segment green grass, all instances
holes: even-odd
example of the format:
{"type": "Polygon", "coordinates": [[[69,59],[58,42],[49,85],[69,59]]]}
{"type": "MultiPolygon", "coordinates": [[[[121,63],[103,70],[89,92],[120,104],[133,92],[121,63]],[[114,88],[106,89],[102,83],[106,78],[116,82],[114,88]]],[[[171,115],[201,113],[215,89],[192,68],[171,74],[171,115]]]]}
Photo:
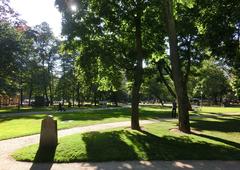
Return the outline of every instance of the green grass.
{"type": "MultiPolygon", "coordinates": [[[[106,123],[130,120],[130,109],[117,108],[113,110],[89,111],[84,110],[77,112],[70,113],[64,112],[54,114],[54,118],[58,121],[58,129],[64,129],[79,126],[94,125],[92,124],[106,123]]],[[[20,116],[0,118],[0,140],[29,135],[36,134],[40,132],[40,127],[41,121],[46,115],[42,114],[40,115],[36,115],[32,115],[24,116],[20,116]]],[[[142,106],[140,110],[141,110],[140,119],[151,119],[170,118],[171,108],[167,107],[153,106],[142,106]]],[[[212,107],[203,107],[201,112],[197,111],[197,112],[208,116],[227,115],[230,113],[235,112],[240,113],[240,108],[234,108],[212,107]]]]}
{"type": "Polygon", "coordinates": [[[197,113],[205,114],[209,115],[210,114],[232,114],[236,113],[240,114],[240,107],[204,107],[200,108],[200,107],[197,109],[196,110],[197,113]]]}
{"type": "Polygon", "coordinates": [[[0,114],[8,113],[12,113],[25,112],[32,112],[45,111],[49,111],[56,110],[57,107],[56,106],[54,107],[35,107],[23,106],[25,107],[21,107],[19,111],[17,107],[6,107],[0,108],[0,114]]]}
{"type": "MultiPolygon", "coordinates": [[[[20,107],[20,111],[16,106],[14,107],[4,107],[0,108],[0,114],[11,113],[18,113],[33,112],[50,111],[56,111],[58,109],[58,105],[53,105],[55,106],[41,107],[34,107],[28,106],[20,107]]],[[[80,108],[77,106],[76,106],[69,108],[68,107],[66,104],[64,107],[66,110],[79,109],[97,108],[102,107],[100,106],[96,106],[92,105],[86,106],[81,106],[80,108]]]]}
{"type": "MultiPolygon", "coordinates": [[[[63,129],[70,128],[78,126],[83,126],[96,124],[103,123],[117,122],[122,121],[126,121],[130,120],[130,109],[124,108],[117,108],[113,110],[97,110],[93,111],[81,110],[83,111],[69,113],[65,112],[60,112],[53,114],[58,123],[58,129],[63,129]]],[[[43,114],[39,115],[17,116],[13,117],[0,118],[0,140],[29,135],[39,133],[40,129],[41,121],[46,115],[43,114]]],[[[170,108],[154,107],[143,107],[141,110],[141,119],[156,119],[164,117],[170,117],[170,108]]]]}
{"type": "Polygon", "coordinates": [[[50,150],[38,149],[38,145],[33,145],[19,150],[12,155],[16,160],[42,162],[67,162],[90,161],[102,161],[125,160],[206,160],[240,160],[240,116],[236,116],[232,117],[228,116],[224,117],[220,116],[215,118],[202,118],[195,119],[191,122],[193,129],[202,132],[199,134],[192,134],[190,135],[168,130],[176,127],[176,122],[172,121],[164,121],[157,123],[144,126],[144,131],[140,132],[124,128],[99,132],[93,132],[73,135],[61,138],[56,149],[50,150]]]}

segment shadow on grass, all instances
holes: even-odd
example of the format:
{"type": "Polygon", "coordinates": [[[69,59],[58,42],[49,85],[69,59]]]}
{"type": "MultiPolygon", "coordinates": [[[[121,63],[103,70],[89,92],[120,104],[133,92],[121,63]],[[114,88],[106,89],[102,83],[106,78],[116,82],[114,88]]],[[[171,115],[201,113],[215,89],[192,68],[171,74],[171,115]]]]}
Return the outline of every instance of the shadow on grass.
{"type": "Polygon", "coordinates": [[[100,161],[119,160],[117,161],[126,160],[134,160],[139,157],[138,156],[135,152],[132,146],[130,146],[122,139],[123,135],[124,134],[115,131],[111,132],[107,132],[103,133],[97,132],[85,133],[82,138],[86,145],[86,153],[87,161],[100,161]]]}
{"type": "Polygon", "coordinates": [[[142,110],[144,111],[140,111],[140,118],[149,119],[156,119],[167,118],[171,118],[171,111],[152,111],[142,110]]]}
{"type": "Polygon", "coordinates": [[[12,107],[0,108],[0,115],[15,113],[21,113],[34,112],[49,111],[53,111],[57,110],[57,107],[52,106],[50,107],[21,107],[20,110],[16,107],[12,107]]]}
{"type": "MultiPolygon", "coordinates": [[[[130,118],[131,116],[131,110],[128,108],[121,108],[119,109],[117,108],[113,110],[99,110],[78,112],[66,113],[57,113],[53,115],[58,118],[62,121],[73,120],[79,121],[80,120],[101,120],[111,118],[130,118]]],[[[141,111],[140,112],[140,118],[149,119],[167,118],[170,117],[170,112],[166,111],[157,110],[155,111],[151,111],[143,110],[141,111]]]]}
{"type": "MultiPolygon", "coordinates": [[[[88,110],[76,112],[67,112],[53,113],[54,117],[58,118],[60,121],[77,120],[75,121],[88,120],[101,120],[111,118],[130,118],[131,116],[131,110],[128,108],[117,108],[113,110],[92,110],[86,111],[88,110]]],[[[140,109],[140,119],[153,119],[166,118],[170,118],[171,112],[167,110],[148,110],[148,108],[144,107],[142,108],[144,109],[140,109]]],[[[3,122],[19,119],[43,119],[44,117],[44,110],[42,115],[37,115],[16,116],[10,117],[0,117],[0,123],[3,122]]]]}
{"type": "Polygon", "coordinates": [[[240,144],[238,143],[227,140],[220,138],[204,134],[191,133],[197,136],[205,138],[216,141],[221,142],[223,143],[234,147],[240,149],[240,144]]]}
{"type": "Polygon", "coordinates": [[[39,147],[34,159],[34,161],[30,169],[31,170],[42,170],[42,169],[46,170],[50,170],[53,164],[54,160],[55,153],[56,151],[56,147],[39,147]],[[43,164],[41,163],[46,162],[43,164]]]}
{"type": "Polygon", "coordinates": [[[0,123],[9,121],[13,120],[24,119],[36,119],[34,120],[42,119],[46,116],[48,115],[46,114],[40,114],[42,115],[38,114],[40,115],[22,115],[18,116],[4,117],[0,117],[0,123]]]}
{"type": "Polygon", "coordinates": [[[235,148],[231,148],[223,145],[219,145],[205,142],[196,142],[192,141],[190,137],[186,136],[178,137],[170,136],[166,136],[160,137],[144,131],[141,133],[134,131],[115,131],[111,132],[99,133],[99,132],[83,134],[83,141],[85,142],[87,151],[87,161],[101,161],[124,160],[180,160],[178,159],[185,160],[235,160],[240,159],[240,154],[239,149],[235,148]]]}
{"type": "MultiPolygon", "coordinates": [[[[128,117],[130,117],[130,113],[129,113],[128,109],[116,109],[112,110],[97,110],[73,112],[62,112],[52,113],[52,115],[62,121],[73,120],[77,120],[75,121],[82,120],[102,120],[108,118],[128,117]]],[[[0,123],[9,121],[13,120],[22,119],[35,119],[35,120],[39,119],[43,119],[48,114],[44,114],[44,111],[43,114],[29,115],[23,115],[7,117],[0,117],[0,123]]]]}
{"type": "MultiPolygon", "coordinates": [[[[207,117],[217,117],[222,116],[227,117],[236,116],[240,116],[240,113],[238,112],[229,112],[225,113],[217,112],[211,112],[205,111],[203,112],[209,114],[207,115],[205,116],[207,117]]],[[[193,111],[196,113],[198,113],[196,112],[200,113],[202,112],[196,111],[197,112],[193,111]]],[[[204,116],[206,115],[202,114],[204,116]]]]}
{"type": "Polygon", "coordinates": [[[191,128],[192,127],[198,130],[207,130],[212,131],[229,132],[240,132],[240,121],[239,117],[234,117],[230,119],[217,117],[218,118],[213,118],[217,121],[202,119],[196,119],[192,120],[191,124],[191,128]]]}
{"type": "MultiPolygon", "coordinates": [[[[177,137],[168,135],[162,136],[158,136],[145,131],[140,132],[131,130],[117,130],[119,131],[101,132],[91,132],[82,134],[81,139],[84,143],[84,150],[80,150],[77,152],[66,151],[72,156],[61,155],[59,152],[60,157],[66,157],[62,161],[58,159],[58,162],[71,162],[88,161],[92,162],[113,161],[140,160],[240,160],[240,149],[239,144],[219,138],[206,135],[202,135],[194,136],[195,135],[177,137]],[[232,146],[232,147],[225,145],[211,143],[200,139],[194,141],[194,138],[198,136],[221,142],[232,146]]],[[[35,170],[45,166],[45,169],[50,169],[54,160],[55,148],[51,150],[42,148],[38,150],[31,169],[35,170]],[[39,162],[49,162],[44,164],[39,164],[39,162]]]]}

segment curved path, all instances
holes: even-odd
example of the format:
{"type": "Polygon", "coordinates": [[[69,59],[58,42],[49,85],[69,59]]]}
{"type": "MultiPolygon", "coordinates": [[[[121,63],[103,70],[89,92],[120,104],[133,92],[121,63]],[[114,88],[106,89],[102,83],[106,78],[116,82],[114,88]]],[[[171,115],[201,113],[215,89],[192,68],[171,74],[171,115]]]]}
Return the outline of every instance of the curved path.
{"type": "MultiPolygon", "coordinates": [[[[188,169],[201,170],[205,169],[214,170],[222,170],[224,169],[239,170],[240,165],[240,161],[126,161],[120,162],[112,161],[114,162],[91,163],[64,163],[60,164],[54,163],[41,163],[19,162],[15,161],[11,156],[11,153],[20,148],[24,147],[28,145],[34,144],[39,142],[39,135],[28,136],[0,141],[0,170],[29,170],[27,169],[36,170],[50,170],[48,169],[57,170],[77,170],[81,169],[90,170],[105,170],[141,169],[162,169],[166,170],[173,169],[188,169]]],[[[102,124],[95,125],[82,127],[77,127],[70,129],[62,130],[58,131],[58,136],[60,137],[73,134],[107,129],[121,127],[130,127],[130,121],[124,121],[126,122],[121,122],[102,124]]],[[[156,121],[144,120],[140,121],[141,125],[153,123],[156,121]]]]}
{"type": "MultiPolygon", "coordinates": [[[[5,140],[0,141],[0,170],[7,170],[14,169],[12,170],[21,169],[29,169],[32,165],[31,163],[27,163],[19,162],[16,161],[9,155],[16,150],[29,145],[34,144],[39,142],[40,135],[38,134],[39,135],[34,135],[17,138],[5,140]]],[[[127,127],[131,126],[129,121],[124,121],[126,122],[118,122],[112,123],[100,124],[82,127],[77,127],[69,129],[59,130],[58,133],[58,137],[60,137],[73,134],[87,132],[96,131],[113,128],[123,127],[127,127]]],[[[140,122],[142,125],[147,124],[154,123],[154,121],[146,120],[144,120],[140,122]]]]}

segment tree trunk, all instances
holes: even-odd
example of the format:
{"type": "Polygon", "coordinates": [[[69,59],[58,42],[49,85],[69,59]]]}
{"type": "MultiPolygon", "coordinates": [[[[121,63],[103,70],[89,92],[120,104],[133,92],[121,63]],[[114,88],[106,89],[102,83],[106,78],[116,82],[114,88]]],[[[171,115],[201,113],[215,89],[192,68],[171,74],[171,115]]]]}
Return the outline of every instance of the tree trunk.
{"type": "Polygon", "coordinates": [[[49,100],[47,92],[47,87],[45,86],[44,90],[46,99],[46,103],[45,106],[49,106],[49,100]]]}
{"type": "Polygon", "coordinates": [[[20,106],[23,107],[23,89],[21,87],[20,92],[20,106]]]}
{"type": "Polygon", "coordinates": [[[78,107],[80,107],[80,84],[78,82],[77,87],[77,97],[78,107]]]}
{"type": "Polygon", "coordinates": [[[31,102],[32,94],[32,83],[31,83],[29,91],[29,99],[28,106],[31,106],[31,102]]]}
{"type": "Polygon", "coordinates": [[[163,107],[164,105],[164,103],[161,97],[160,96],[156,96],[159,101],[160,102],[163,107]]]}
{"type": "MultiPolygon", "coordinates": [[[[142,61],[143,63],[143,55],[142,42],[141,23],[141,11],[142,10],[138,9],[137,15],[135,18],[135,30],[136,28],[135,37],[136,44],[137,58],[137,62],[134,71],[134,77],[132,91],[132,109],[131,124],[131,128],[136,130],[140,130],[139,121],[139,107],[140,97],[140,93],[139,93],[142,82],[143,72],[142,61]]],[[[138,6],[137,8],[139,8],[138,6]]]]}
{"type": "Polygon", "coordinates": [[[176,94],[175,93],[169,85],[165,78],[164,77],[159,64],[157,64],[157,66],[159,73],[161,79],[164,84],[167,88],[170,94],[175,98],[176,98],[176,94]]]}
{"type": "Polygon", "coordinates": [[[190,133],[190,125],[189,120],[188,103],[187,90],[186,83],[184,83],[183,72],[182,74],[180,61],[177,50],[177,37],[175,27],[175,23],[173,13],[173,1],[171,0],[164,0],[164,4],[166,15],[166,20],[168,32],[169,41],[170,49],[170,58],[173,76],[174,84],[176,91],[178,103],[179,117],[179,130],[186,133],[190,133]]]}
{"type": "Polygon", "coordinates": [[[189,96],[187,100],[188,100],[188,110],[190,111],[194,111],[192,107],[191,103],[189,99],[189,96]]]}
{"type": "Polygon", "coordinates": [[[73,107],[75,106],[75,95],[74,90],[76,89],[73,89],[73,93],[72,97],[73,107]]]}
{"type": "Polygon", "coordinates": [[[117,94],[116,93],[118,92],[112,92],[113,94],[114,101],[116,108],[118,105],[117,94]]]}
{"type": "Polygon", "coordinates": [[[94,93],[94,99],[93,103],[94,101],[94,106],[97,106],[97,95],[95,91],[94,93]]]}
{"type": "Polygon", "coordinates": [[[22,108],[23,104],[23,86],[22,88],[23,84],[22,75],[20,72],[20,85],[19,83],[20,91],[20,105],[22,108]]]}
{"type": "MultiPolygon", "coordinates": [[[[53,103],[53,93],[52,88],[53,90],[52,86],[53,82],[52,83],[52,78],[49,79],[51,79],[50,82],[49,86],[50,100],[50,104],[52,107],[53,103]]],[[[51,75],[51,77],[52,77],[52,76],[51,75]]]]}
{"type": "Polygon", "coordinates": [[[53,103],[53,98],[52,89],[51,82],[49,86],[50,98],[50,104],[52,107],[53,103]]]}
{"type": "MultiPolygon", "coordinates": [[[[191,45],[192,37],[190,37],[189,41],[187,43],[187,49],[188,47],[187,54],[187,61],[186,72],[184,76],[184,83],[186,87],[187,90],[187,84],[189,77],[190,70],[191,66],[191,45]]],[[[188,102],[188,107],[189,111],[193,111],[192,106],[190,102],[189,98],[187,95],[188,99],[187,98],[188,102]]]]}

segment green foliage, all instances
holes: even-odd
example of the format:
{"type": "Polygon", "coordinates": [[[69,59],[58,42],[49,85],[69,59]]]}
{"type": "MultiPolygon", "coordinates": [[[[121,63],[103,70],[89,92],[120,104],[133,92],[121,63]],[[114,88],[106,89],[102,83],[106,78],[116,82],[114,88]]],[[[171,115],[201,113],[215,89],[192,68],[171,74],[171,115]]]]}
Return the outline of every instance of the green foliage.
{"type": "Polygon", "coordinates": [[[56,98],[60,100],[65,99],[69,102],[72,97],[73,93],[75,90],[76,83],[75,85],[76,80],[75,75],[74,75],[72,70],[69,70],[71,71],[65,73],[59,80],[56,87],[56,96],[57,94],[56,98]]]}
{"type": "Polygon", "coordinates": [[[135,34],[135,15],[137,15],[137,10],[141,11],[142,24],[143,44],[145,53],[144,57],[146,58],[150,57],[153,51],[163,50],[162,46],[163,42],[163,35],[159,32],[159,28],[161,28],[161,24],[158,19],[160,18],[158,8],[155,3],[139,1],[139,10],[135,2],[131,1],[115,1],[110,3],[107,1],[80,1],[74,4],[78,6],[77,12],[70,11],[70,4],[60,0],[57,0],[56,3],[61,12],[64,14],[64,24],[63,32],[68,38],[68,47],[72,49],[72,46],[79,50],[79,56],[76,62],[76,67],[80,67],[81,72],[86,77],[87,81],[96,84],[98,90],[103,91],[111,90],[115,91],[119,89],[121,84],[121,79],[124,79],[124,71],[126,71],[126,75],[129,80],[132,80],[134,67],[136,63],[135,34]],[[151,17],[154,15],[158,15],[155,17],[151,17]],[[157,41],[159,43],[153,43],[157,41]]]}
{"type": "MultiPolygon", "coordinates": [[[[142,89],[142,100],[147,101],[154,100],[152,101],[157,100],[161,103],[163,104],[164,101],[171,101],[173,100],[173,96],[171,95],[166,87],[162,82],[159,76],[158,77],[158,73],[156,70],[152,70],[144,81],[142,89]]],[[[165,77],[165,78],[167,82],[168,80],[169,86],[173,86],[170,80],[169,82],[168,79],[169,78],[167,74],[165,77]]]]}
{"type": "Polygon", "coordinates": [[[193,8],[196,2],[194,1],[196,0],[175,0],[175,3],[181,4],[189,8],[193,8]]]}
{"type": "Polygon", "coordinates": [[[195,94],[196,96],[200,96],[200,92],[203,92],[203,94],[205,97],[215,99],[224,97],[226,95],[230,88],[229,81],[222,69],[222,68],[217,65],[216,61],[212,60],[207,60],[209,61],[205,61],[202,63],[203,67],[199,69],[198,74],[199,72],[198,82],[194,90],[195,90],[195,94]]]}
{"type": "Polygon", "coordinates": [[[205,31],[203,36],[204,44],[211,48],[211,52],[221,60],[223,59],[228,64],[237,68],[239,68],[239,61],[236,60],[240,57],[237,53],[239,49],[239,36],[240,38],[239,29],[240,12],[239,11],[240,5],[239,1],[231,1],[227,0],[217,1],[209,1],[205,0],[203,1],[198,1],[199,6],[198,7],[200,10],[200,14],[199,19],[205,31]]]}
{"type": "Polygon", "coordinates": [[[27,36],[27,31],[21,31],[16,28],[9,23],[4,21],[0,21],[0,61],[1,65],[0,72],[0,94],[12,94],[18,89],[16,88],[17,84],[15,83],[19,83],[21,78],[19,72],[23,71],[26,67],[28,59],[28,54],[30,49],[32,48],[31,43],[27,36]]]}
{"type": "Polygon", "coordinates": [[[240,98],[240,79],[238,75],[233,75],[231,79],[231,80],[230,84],[232,89],[234,93],[234,96],[238,98],[240,98]]]}

